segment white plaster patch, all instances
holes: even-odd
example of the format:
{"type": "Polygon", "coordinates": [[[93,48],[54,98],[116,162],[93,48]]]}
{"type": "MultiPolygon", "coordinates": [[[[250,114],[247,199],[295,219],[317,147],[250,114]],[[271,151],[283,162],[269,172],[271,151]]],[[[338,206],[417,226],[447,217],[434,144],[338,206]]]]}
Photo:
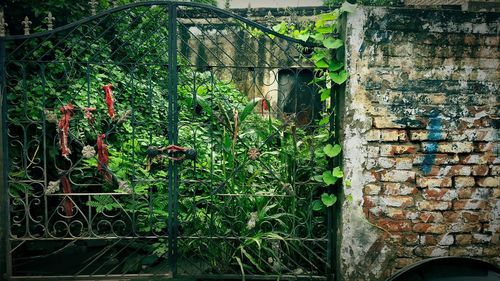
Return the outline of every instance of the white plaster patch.
{"type": "Polygon", "coordinates": [[[479,24],[474,24],[472,27],[472,33],[477,33],[484,34],[488,33],[489,29],[489,27],[487,23],[483,23],[479,24]]]}
{"type": "Polygon", "coordinates": [[[486,72],[480,69],[478,69],[477,72],[477,80],[482,81],[488,80],[487,79],[487,77],[486,72]]]}

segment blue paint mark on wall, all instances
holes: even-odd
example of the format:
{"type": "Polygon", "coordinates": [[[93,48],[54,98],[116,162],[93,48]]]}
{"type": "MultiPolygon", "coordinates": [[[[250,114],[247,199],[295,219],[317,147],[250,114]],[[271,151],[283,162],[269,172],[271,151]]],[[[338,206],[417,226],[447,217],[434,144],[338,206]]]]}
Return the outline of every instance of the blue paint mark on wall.
{"type": "Polygon", "coordinates": [[[431,172],[432,167],[435,163],[436,153],[438,149],[438,144],[436,141],[442,140],[442,128],[441,117],[439,116],[439,112],[435,112],[429,119],[428,132],[428,138],[430,142],[428,146],[426,146],[425,151],[426,153],[422,165],[422,170],[425,176],[431,172]]]}

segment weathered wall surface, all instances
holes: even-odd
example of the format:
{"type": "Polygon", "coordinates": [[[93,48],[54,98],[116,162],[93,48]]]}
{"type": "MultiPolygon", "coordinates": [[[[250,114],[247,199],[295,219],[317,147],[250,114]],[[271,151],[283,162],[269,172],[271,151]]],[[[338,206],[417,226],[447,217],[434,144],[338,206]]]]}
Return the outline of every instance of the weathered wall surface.
{"type": "Polygon", "coordinates": [[[484,13],[376,8],[362,8],[348,17],[346,53],[350,76],[347,87],[344,126],[344,173],[352,182],[352,186],[344,192],[353,196],[353,201],[343,203],[342,213],[340,260],[341,280],[383,280],[400,268],[425,258],[439,256],[472,256],[500,265],[500,145],[498,133],[499,125],[500,51],[499,47],[500,15],[496,13],[484,13]]]}

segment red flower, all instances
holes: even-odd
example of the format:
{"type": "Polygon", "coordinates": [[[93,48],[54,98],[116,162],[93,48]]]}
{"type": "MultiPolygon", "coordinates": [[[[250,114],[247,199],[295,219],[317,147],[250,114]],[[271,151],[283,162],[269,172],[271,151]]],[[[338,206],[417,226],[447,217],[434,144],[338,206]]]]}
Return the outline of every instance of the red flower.
{"type": "Polygon", "coordinates": [[[98,134],[97,139],[98,161],[98,171],[102,174],[103,174],[106,181],[111,182],[112,178],[112,176],[108,170],[107,168],[109,160],[107,145],[104,142],[104,138],[107,136],[104,134],[98,134]]]}
{"type": "Polygon", "coordinates": [[[113,119],[115,116],[114,106],[114,102],[112,90],[112,84],[110,84],[102,86],[105,92],[105,98],[106,104],[108,108],[108,112],[111,119],[113,119]]]}
{"type": "Polygon", "coordinates": [[[62,115],[58,125],[59,133],[59,139],[61,152],[62,156],[68,158],[68,156],[71,152],[68,146],[68,141],[69,129],[70,121],[72,117],[74,112],[74,108],[72,104],[70,103],[60,108],[62,115]]]}

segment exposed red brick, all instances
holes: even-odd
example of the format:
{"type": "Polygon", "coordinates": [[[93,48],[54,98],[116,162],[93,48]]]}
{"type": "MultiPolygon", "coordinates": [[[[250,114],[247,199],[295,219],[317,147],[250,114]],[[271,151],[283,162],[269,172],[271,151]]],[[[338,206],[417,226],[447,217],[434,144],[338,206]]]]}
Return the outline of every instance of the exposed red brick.
{"type": "Polygon", "coordinates": [[[426,246],[425,246],[421,246],[423,247],[416,247],[414,253],[415,251],[415,255],[422,257],[428,257],[445,256],[449,255],[449,248],[447,247],[426,246]]]}
{"type": "Polygon", "coordinates": [[[381,130],[381,139],[384,141],[398,141],[399,139],[399,135],[398,130],[381,130]]]}
{"type": "MultiPolygon", "coordinates": [[[[422,194],[425,199],[430,200],[441,200],[450,201],[456,198],[457,198],[457,194],[456,190],[452,189],[444,188],[428,188],[423,190],[422,194]]],[[[451,183],[451,178],[450,181],[451,183]]]]}
{"type": "Polygon", "coordinates": [[[472,241],[473,243],[484,244],[490,243],[492,239],[492,235],[490,234],[477,233],[473,233],[472,236],[472,241]]]}
{"type": "Polygon", "coordinates": [[[459,199],[470,199],[474,190],[473,188],[458,188],[457,191],[457,195],[459,199]]]}
{"type": "Polygon", "coordinates": [[[476,181],[479,186],[484,187],[500,187],[500,176],[496,176],[494,177],[490,177],[478,178],[477,181],[476,181]]]}
{"type": "Polygon", "coordinates": [[[483,249],[481,247],[475,246],[470,246],[468,247],[450,247],[450,254],[453,256],[472,256],[470,257],[478,256],[482,256],[483,249]]]}
{"type": "Polygon", "coordinates": [[[474,165],[472,168],[472,175],[477,176],[487,176],[489,171],[489,167],[486,165],[474,165]]]}
{"type": "Polygon", "coordinates": [[[470,245],[472,242],[472,235],[470,234],[458,234],[455,236],[455,240],[456,244],[461,245],[470,245]]]}
{"type": "Polygon", "coordinates": [[[379,200],[381,206],[398,207],[406,207],[414,205],[414,198],[410,196],[380,196],[380,202],[379,200]]]}
{"type": "Polygon", "coordinates": [[[426,142],[422,143],[422,150],[425,152],[436,153],[434,152],[445,153],[469,153],[473,151],[474,147],[472,142],[443,142],[439,143],[437,147],[437,151],[435,151],[435,143],[429,143],[426,142]]]}
{"type": "Polygon", "coordinates": [[[418,218],[419,218],[421,222],[426,223],[432,223],[443,222],[444,220],[443,214],[442,214],[439,212],[421,212],[418,218]]]}
{"type": "Polygon", "coordinates": [[[447,225],[446,224],[447,230],[445,230],[449,233],[465,233],[476,232],[480,231],[481,227],[481,224],[477,223],[470,223],[458,222],[454,222],[456,223],[451,223],[447,225]]]}
{"type": "Polygon", "coordinates": [[[477,210],[486,208],[487,204],[487,201],[483,200],[469,199],[460,199],[453,202],[453,210],[477,210]]]}
{"type": "Polygon", "coordinates": [[[363,196],[363,206],[366,207],[374,207],[378,205],[378,196],[363,196]]]}
{"type": "Polygon", "coordinates": [[[455,211],[447,211],[443,212],[444,221],[449,222],[456,222],[458,219],[460,215],[460,213],[455,211]]]}
{"type": "Polygon", "coordinates": [[[412,225],[410,221],[404,220],[381,219],[377,221],[377,225],[384,229],[388,231],[394,232],[403,231],[411,231],[412,227],[412,225]]]}
{"type": "Polygon", "coordinates": [[[461,214],[464,221],[468,223],[473,222],[479,222],[479,215],[475,213],[471,212],[462,212],[461,214]]]}
{"type": "Polygon", "coordinates": [[[473,177],[472,177],[456,176],[458,177],[454,177],[454,185],[456,188],[465,187],[471,187],[475,185],[475,181],[473,177]]]}
{"type": "Polygon", "coordinates": [[[496,144],[492,142],[488,142],[486,143],[479,143],[478,146],[478,150],[482,152],[493,152],[495,145],[496,144]]]}
{"type": "MultiPolygon", "coordinates": [[[[459,156],[456,154],[448,155],[450,154],[433,154],[432,163],[428,163],[426,164],[438,165],[455,164],[459,163],[459,156]]],[[[427,154],[415,154],[414,160],[413,163],[414,165],[423,164],[426,156],[425,155],[427,154]]]]}
{"type": "Polygon", "coordinates": [[[364,186],[363,193],[366,195],[378,195],[380,193],[381,187],[380,185],[376,184],[368,184],[364,186]]]}
{"type": "Polygon", "coordinates": [[[405,219],[405,214],[403,209],[401,208],[396,208],[386,207],[381,211],[384,213],[386,217],[397,220],[401,220],[405,219]]]}
{"type": "Polygon", "coordinates": [[[431,233],[440,234],[445,233],[446,229],[446,226],[443,224],[423,223],[416,223],[413,227],[413,231],[417,232],[418,233],[431,233]]]}
{"type": "Polygon", "coordinates": [[[500,198],[500,188],[494,188],[493,191],[492,197],[494,198],[498,198],[496,199],[500,198]]]}
{"type": "Polygon", "coordinates": [[[465,155],[460,162],[460,163],[465,164],[487,164],[490,156],[487,154],[468,154],[470,155],[465,155]]]}
{"type": "MultiPolygon", "coordinates": [[[[410,134],[410,139],[413,141],[422,141],[429,140],[429,131],[427,130],[412,130],[410,134]]],[[[447,137],[447,133],[443,133],[445,132],[441,133],[437,136],[433,136],[433,140],[445,140],[447,137]]]]}
{"type": "Polygon", "coordinates": [[[451,208],[451,202],[441,201],[426,200],[422,200],[422,201],[417,202],[417,208],[420,210],[446,210],[451,208]]]}
{"type": "Polygon", "coordinates": [[[428,176],[467,176],[471,175],[472,170],[471,166],[461,165],[454,165],[452,166],[434,166],[425,174],[428,176]]]}
{"type": "Polygon", "coordinates": [[[408,170],[412,169],[413,165],[413,158],[403,157],[401,158],[396,158],[395,161],[395,168],[399,170],[408,170]]]}
{"type": "Polygon", "coordinates": [[[408,233],[403,235],[403,244],[406,245],[414,245],[418,244],[419,240],[419,238],[418,234],[414,233],[408,233]]]}
{"type": "Polygon", "coordinates": [[[396,123],[394,118],[384,117],[374,117],[373,120],[373,124],[375,128],[403,128],[406,126],[401,124],[396,123]]]}
{"type": "Polygon", "coordinates": [[[387,195],[406,195],[417,194],[418,192],[417,188],[409,184],[403,183],[383,183],[383,193],[387,195]]]}
{"type": "Polygon", "coordinates": [[[410,247],[398,247],[396,250],[396,254],[401,257],[414,257],[414,249],[416,249],[412,246],[410,247]]]}
{"type": "Polygon", "coordinates": [[[418,242],[422,245],[433,246],[437,245],[438,241],[437,237],[438,236],[434,235],[425,234],[420,236],[420,241],[418,242]]]}
{"type": "Polygon", "coordinates": [[[448,177],[417,177],[416,181],[418,187],[451,187],[452,185],[452,178],[448,177]]]}
{"type": "Polygon", "coordinates": [[[416,150],[415,146],[413,145],[391,145],[385,144],[380,147],[380,154],[383,156],[390,156],[406,154],[414,154],[416,150]]]}
{"type": "Polygon", "coordinates": [[[377,129],[371,129],[366,133],[365,137],[367,141],[380,141],[381,139],[381,131],[377,129]]]}
{"type": "Polygon", "coordinates": [[[395,267],[398,269],[400,269],[410,265],[416,262],[414,258],[397,258],[395,263],[395,267]]]}
{"type": "Polygon", "coordinates": [[[384,182],[413,182],[415,179],[415,172],[411,171],[401,170],[386,170],[379,173],[380,177],[380,180],[384,182]]]}

